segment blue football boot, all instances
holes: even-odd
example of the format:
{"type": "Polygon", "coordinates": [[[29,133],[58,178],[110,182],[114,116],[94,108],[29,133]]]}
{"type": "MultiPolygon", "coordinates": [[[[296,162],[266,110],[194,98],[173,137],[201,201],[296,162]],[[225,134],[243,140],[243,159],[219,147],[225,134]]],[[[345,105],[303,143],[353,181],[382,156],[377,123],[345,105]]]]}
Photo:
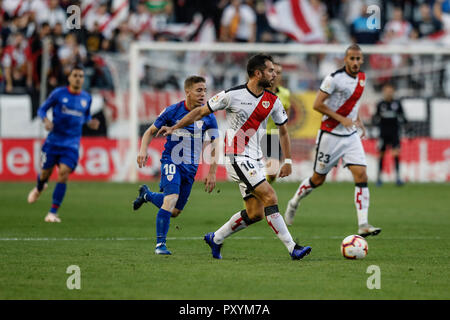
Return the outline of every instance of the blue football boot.
{"type": "Polygon", "coordinates": [[[147,202],[144,197],[146,193],[150,192],[150,190],[147,185],[143,184],[145,185],[141,185],[138,192],[139,192],[137,197],[133,202],[133,210],[135,211],[139,209],[145,202],[147,202]]]}
{"type": "Polygon", "coordinates": [[[290,254],[291,258],[294,260],[299,260],[303,258],[311,252],[311,247],[309,246],[304,247],[297,244],[296,244],[293,250],[290,254]]]}
{"type": "Polygon", "coordinates": [[[155,249],[155,254],[162,255],[171,255],[171,253],[167,248],[165,243],[158,243],[155,249]]]}
{"type": "Polygon", "coordinates": [[[217,244],[213,241],[214,237],[215,236],[213,232],[209,232],[211,233],[207,233],[204,237],[204,241],[210,246],[213,257],[213,258],[218,259],[222,259],[220,252],[222,245],[223,244],[217,244]]]}

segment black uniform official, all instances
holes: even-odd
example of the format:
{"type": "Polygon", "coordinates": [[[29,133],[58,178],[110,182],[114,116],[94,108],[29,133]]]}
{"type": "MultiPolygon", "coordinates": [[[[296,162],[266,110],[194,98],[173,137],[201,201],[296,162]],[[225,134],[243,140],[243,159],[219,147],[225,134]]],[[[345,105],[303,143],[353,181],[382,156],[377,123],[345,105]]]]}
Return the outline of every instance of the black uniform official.
{"type": "Polygon", "coordinates": [[[391,148],[395,163],[396,175],[396,180],[398,185],[402,185],[403,183],[400,178],[399,171],[400,136],[401,126],[407,123],[407,119],[405,117],[402,105],[400,100],[394,99],[394,89],[392,85],[386,84],[383,88],[383,100],[378,103],[376,107],[376,112],[373,118],[374,124],[378,126],[380,133],[379,149],[380,153],[379,163],[378,180],[377,184],[380,185],[382,184],[381,176],[384,154],[389,145],[391,148]]]}

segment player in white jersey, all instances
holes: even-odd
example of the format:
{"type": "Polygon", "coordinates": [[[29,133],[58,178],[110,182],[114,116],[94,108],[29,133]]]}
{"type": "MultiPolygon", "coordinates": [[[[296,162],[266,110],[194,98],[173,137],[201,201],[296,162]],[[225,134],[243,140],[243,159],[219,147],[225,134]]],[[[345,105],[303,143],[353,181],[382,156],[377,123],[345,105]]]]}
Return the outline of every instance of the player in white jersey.
{"type": "Polygon", "coordinates": [[[323,184],[329,171],[342,159],[344,167],[348,167],[353,176],[355,184],[354,198],[358,221],[358,234],[364,237],[380,233],[382,229],[371,226],[368,222],[369,194],[365,153],[360,139],[365,135],[365,128],[358,114],[359,106],[359,101],[365,86],[365,75],[360,69],[363,62],[363,56],[360,47],[355,44],[347,48],[345,56],[345,67],[329,75],[323,80],[314,103],[314,109],[323,114],[322,121],[316,143],[316,153],[313,175],[302,182],[293,197],[289,200],[285,214],[285,220],[288,225],[292,225],[299,202],[317,187],[323,184]],[[362,131],[361,138],[357,131],[358,127],[362,131]]]}
{"type": "Polygon", "coordinates": [[[280,144],[286,159],[280,170],[279,177],[285,177],[292,173],[290,142],[286,124],[287,116],[281,103],[275,94],[264,89],[271,87],[276,76],[272,56],[260,54],[252,57],[248,62],[247,69],[249,80],[246,84],[221,92],[210,99],[206,105],[193,110],[172,127],[162,127],[158,134],[170,135],[176,129],[184,127],[205,116],[218,110],[225,110],[229,129],[225,135],[225,143],[226,165],[228,173],[233,180],[239,183],[240,190],[245,203],[245,209],[236,213],[221,227],[217,231],[206,234],[204,239],[211,248],[213,257],[217,259],[222,259],[220,251],[225,238],[261,220],[265,217],[268,224],[287,248],[292,259],[299,260],[310,253],[311,247],[307,246],[303,247],[294,242],[282,216],[279,212],[277,196],[273,188],[265,179],[265,167],[262,159],[263,155],[260,146],[260,140],[266,130],[267,116],[271,116],[280,129],[280,144]]]}

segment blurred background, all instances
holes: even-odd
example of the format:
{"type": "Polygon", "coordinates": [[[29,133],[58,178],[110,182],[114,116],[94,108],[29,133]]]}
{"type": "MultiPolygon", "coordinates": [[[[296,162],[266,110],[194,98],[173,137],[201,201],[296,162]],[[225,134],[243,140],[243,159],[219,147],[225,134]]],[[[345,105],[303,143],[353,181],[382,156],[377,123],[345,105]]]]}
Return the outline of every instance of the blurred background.
{"type": "MultiPolygon", "coordinates": [[[[376,180],[378,164],[379,131],[374,121],[376,106],[382,99],[382,86],[388,82],[395,86],[395,95],[402,103],[408,123],[401,127],[401,176],[405,182],[450,182],[450,26],[450,0],[412,0],[408,1],[346,0],[337,1],[325,0],[166,0],[80,0],[0,0],[0,61],[0,181],[33,181],[39,168],[41,144],[46,133],[35,111],[55,87],[67,85],[67,74],[74,64],[83,64],[85,68],[85,89],[94,96],[90,112],[101,121],[100,131],[84,130],[80,162],[71,179],[117,181],[129,181],[129,168],[134,165],[135,155],[128,155],[130,137],[129,110],[130,66],[137,62],[139,84],[138,107],[138,127],[141,134],[165,107],[184,98],[183,83],[186,76],[196,74],[206,76],[209,96],[246,81],[245,63],[252,52],[232,52],[173,50],[152,50],[152,44],[161,43],[182,45],[188,43],[208,44],[229,43],[247,47],[253,44],[265,44],[274,46],[299,44],[298,52],[270,52],[283,67],[283,86],[291,91],[291,102],[289,126],[293,147],[294,174],[285,180],[301,180],[311,173],[315,149],[315,137],[320,124],[320,115],[311,108],[322,78],[343,66],[344,52],[326,49],[357,43],[369,49],[364,55],[367,81],[359,112],[368,129],[368,137],[363,141],[368,159],[369,180],[376,180]],[[130,61],[130,47],[135,40],[145,44],[139,52],[139,61],[130,61]],[[320,45],[318,52],[308,53],[300,49],[320,45]],[[395,48],[388,53],[378,52],[377,47],[395,48]]],[[[159,178],[159,159],[164,140],[156,139],[151,145],[149,167],[139,171],[138,180],[149,180],[159,178]]],[[[393,162],[387,150],[383,175],[385,181],[394,181],[393,162]]],[[[328,178],[332,181],[352,180],[348,171],[337,167],[328,178]]],[[[220,180],[228,179],[222,166],[217,174],[220,180]]],[[[204,176],[208,166],[201,166],[198,175],[199,180],[204,176]]],[[[218,112],[219,125],[224,126],[224,114],[218,112]]]]}

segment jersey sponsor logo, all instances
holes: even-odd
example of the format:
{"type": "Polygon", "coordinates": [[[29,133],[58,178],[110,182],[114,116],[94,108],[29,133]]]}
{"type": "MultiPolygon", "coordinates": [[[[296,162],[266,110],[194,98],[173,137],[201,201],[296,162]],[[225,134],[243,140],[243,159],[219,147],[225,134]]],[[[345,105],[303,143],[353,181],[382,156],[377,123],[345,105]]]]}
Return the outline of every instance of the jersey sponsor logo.
{"type": "Polygon", "coordinates": [[[74,116],[83,117],[83,113],[79,111],[70,109],[65,106],[61,107],[62,113],[67,114],[74,116]]]}

